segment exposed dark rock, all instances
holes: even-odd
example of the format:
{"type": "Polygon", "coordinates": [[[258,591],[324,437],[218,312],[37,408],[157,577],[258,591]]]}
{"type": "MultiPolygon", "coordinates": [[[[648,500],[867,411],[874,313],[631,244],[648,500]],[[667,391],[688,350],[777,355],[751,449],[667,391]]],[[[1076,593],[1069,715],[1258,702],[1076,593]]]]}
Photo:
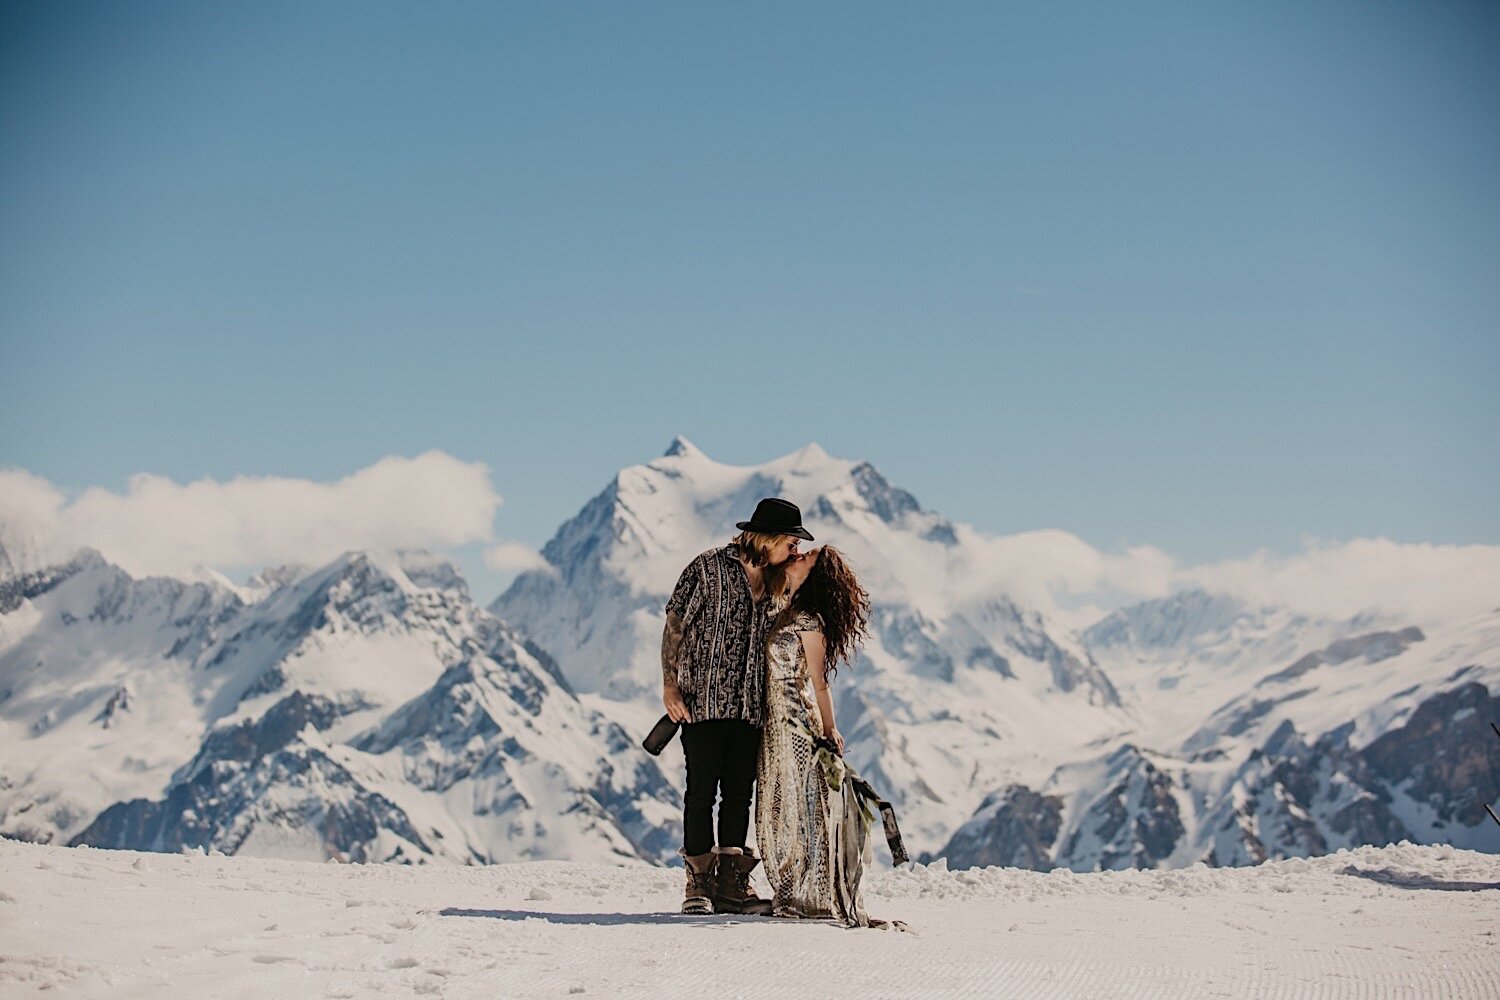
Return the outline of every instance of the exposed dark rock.
{"type": "Polygon", "coordinates": [[[1372,769],[1392,786],[1431,808],[1440,822],[1457,822],[1469,827],[1488,819],[1484,804],[1500,801],[1500,740],[1490,728],[1490,721],[1500,721],[1500,698],[1492,696],[1483,684],[1470,682],[1423,701],[1404,724],[1383,734],[1365,748],[1362,755],[1372,769]]]}
{"type": "Polygon", "coordinates": [[[128,687],[122,685],[115,690],[99,713],[92,720],[106,729],[118,722],[118,716],[129,709],[131,699],[128,687]]]}
{"type": "Polygon", "coordinates": [[[1056,795],[1043,795],[1023,785],[1012,784],[989,794],[969,821],[957,830],[936,857],[947,857],[950,869],[993,865],[1043,871],[1053,868],[1052,850],[1060,831],[1063,800],[1056,795]]]}
{"type": "Polygon", "coordinates": [[[1184,746],[1188,751],[1196,753],[1209,748],[1223,736],[1236,737],[1244,734],[1253,728],[1279,705],[1303,698],[1315,692],[1317,688],[1304,688],[1278,696],[1261,699],[1248,699],[1243,696],[1232,700],[1215,711],[1207,722],[1185,741],[1184,746]]]}
{"type": "MultiPolygon", "coordinates": [[[[490,660],[465,660],[449,668],[431,689],[394,711],[379,728],[353,741],[354,747],[371,753],[380,754],[398,746],[430,739],[444,746],[467,746],[474,738],[486,743],[500,734],[501,730],[491,714],[484,707],[478,688],[479,682],[490,680],[490,660]]],[[[519,692],[535,699],[535,704],[539,709],[541,694],[534,687],[518,688],[519,692]]],[[[502,684],[509,678],[498,678],[502,684]]]]}
{"type": "Polygon", "coordinates": [[[1420,628],[1413,626],[1395,632],[1383,631],[1339,639],[1322,649],[1304,655],[1288,667],[1261,679],[1256,686],[1292,680],[1321,665],[1335,665],[1359,658],[1370,664],[1399,655],[1415,642],[1423,641],[1425,637],[1420,628]]]}
{"type": "Polygon", "coordinates": [[[982,615],[986,621],[1000,621],[1009,635],[1010,645],[1023,656],[1047,664],[1053,684],[1059,691],[1070,692],[1080,687],[1085,689],[1091,703],[1116,706],[1121,704],[1118,692],[1107,675],[1091,657],[1085,660],[1062,648],[1053,640],[1040,616],[1034,612],[1024,612],[1010,600],[995,600],[985,605],[982,615]]]}
{"type": "Polygon", "coordinates": [[[403,550],[396,554],[401,568],[411,582],[420,587],[451,591],[466,598],[469,594],[468,584],[458,569],[452,562],[435,556],[425,550],[403,550]]]}
{"type": "Polygon", "coordinates": [[[871,625],[884,647],[911,665],[914,672],[920,676],[949,681],[953,680],[955,667],[952,659],[929,634],[936,628],[917,612],[889,606],[880,606],[874,609],[871,625]]]}
{"type": "Polygon", "coordinates": [[[590,793],[605,815],[609,816],[642,858],[658,858],[673,855],[682,842],[681,823],[657,825],[641,812],[642,796],[668,803],[680,811],[682,799],[676,789],[668,783],[658,767],[638,758],[629,773],[618,781],[615,760],[623,759],[623,750],[635,747],[635,742],[615,723],[603,723],[607,745],[615,759],[605,758],[590,793]]]}
{"type": "Polygon", "coordinates": [[[820,495],[815,499],[807,514],[809,522],[821,521],[836,524],[843,524],[843,519],[826,495],[820,495]]]}
{"type": "Polygon", "coordinates": [[[16,609],[26,600],[34,599],[56,588],[72,577],[86,569],[107,565],[99,553],[91,549],[85,549],[67,563],[27,573],[0,579],[0,614],[6,614],[16,609]]]}
{"type": "MultiPolygon", "coordinates": [[[[1500,700],[1481,684],[1471,682],[1426,698],[1404,722],[1358,750],[1351,744],[1354,722],[1339,726],[1309,743],[1290,720],[1283,720],[1247,758],[1200,816],[1194,850],[1210,865],[1254,865],[1268,860],[1324,855],[1343,848],[1399,842],[1449,843],[1454,828],[1489,824],[1485,804],[1500,801],[1500,742],[1488,723],[1500,720],[1500,700]],[[1433,816],[1431,828],[1409,829],[1397,798],[1413,799],[1433,816]]],[[[1033,793],[1012,785],[992,793],[943,850],[952,865],[1009,864],[1040,869],[1062,866],[1076,869],[1154,867],[1180,852],[1186,826],[1173,791],[1178,780],[1184,789],[1213,786],[1214,763],[1225,758],[1222,748],[1208,747],[1181,762],[1181,775],[1174,778],[1138,749],[1126,743],[1109,758],[1110,784],[1059,830],[1033,793]],[[1209,765],[1207,784],[1194,780],[1197,765],[1209,765]]],[[[1264,700],[1247,707],[1259,719],[1274,705],[1264,700]]]]}
{"type": "Polygon", "coordinates": [[[1172,855],[1185,831],[1173,793],[1174,781],[1137,748],[1126,743],[1111,756],[1110,768],[1119,774],[1110,788],[1093,801],[1075,824],[1057,858],[1058,864],[1077,869],[1155,868],[1172,855]]]}
{"type": "Polygon", "coordinates": [[[1324,855],[1341,847],[1391,843],[1411,836],[1391,810],[1391,797],[1378,776],[1349,744],[1352,725],[1339,726],[1309,746],[1289,720],[1282,722],[1260,748],[1252,751],[1207,821],[1214,837],[1207,862],[1220,865],[1257,864],[1267,860],[1324,855]]]}
{"type": "Polygon", "coordinates": [[[288,745],[309,725],[318,730],[326,729],[341,712],[329,699],[295,691],[271,707],[259,718],[210,730],[194,758],[173,781],[196,775],[200,771],[225,762],[251,763],[288,745]]]}
{"type": "Polygon", "coordinates": [[[193,761],[177,772],[163,800],[138,799],[111,805],[71,842],[76,845],[157,851],[178,851],[184,848],[211,848],[234,854],[260,824],[319,841],[326,854],[357,861],[389,859],[370,857],[368,851],[380,829],[386,829],[426,850],[424,842],[401,811],[382,796],[361,786],[345,767],[299,737],[306,728],[324,729],[338,716],[338,708],[327,699],[295,691],[257,719],[211,730],[193,761]],[[265,800],[265,792],[273,787],[280,790],[273,800],[265,800]]]}
{"type": "MultiPolygon", "coordinates": [[[[602,492],[596,496],[572,519],[564,524],[542,549],[542,556],[561,572],[563,581],[571,586],[581,573],[597,570],[598,551],[601,538],[614,536],[613,522],[619,491],[619,478],[617,475],[602,492]]],[[[507,595],[502,595],[491,607],[499,606],[507,595]]],[[[533,574],[521,574],[517,582],[523,578],[533,574]]]]}
{"type": "Polygon", "coordinates": [[[262,824],[279,835],[291,834],[320,843],[324,855],[358,862],[412,859],[371,856],[370,849],[382,829],[388,830],[426,852],[428,846],[403,812],[385,797],[360,786],[350,773],[322,750],[297,742],[245,766],[220,761],[200,769],[189,780],[172,785],[163,801],[138,799],[111,806],[69,844],[108,848],[176,852],[186,848],[216,849],[233,855],[262,824]],[[280,789],[272,805],[264,795],[271,788],[280,789]]]}
{"type": "MultiPolygon", "coordinates": [[[[534,657],[553,680],[568,694],[576,696],[576,692],[563,674],[560,667],[554,658],[539,646],[529,639],[521,639],[521,646],[534,657]]],[[[491,652],[496,652],[492,645],[491,652]]]]}
{"type": "Polygon", "coordinates": [[[967,659],[967,665],[994,671],[1004,677],[1014,679],[1015,675],[1008,660],[988,646],[979,646],[970,650],[967,659]]]}
{"type": "Polygon", "coordinates": [[[278,664],[265,670],[250,684],[246,688],[241,696],[241,700],[249,700],[262,695],[269,694],[284,690],[288,680],[283,668],[278,664]]]}
{"type": "Polygon", "coordinates": [[[919,513],[922,509],[913,495],[906,491],[893,486],[869,462],[863,462],[852,469],[851,474],[856,490],[875,514],[888,524],[894,524],[907,514],[919,513]]]}
{"type": "Polygon", "coordinates": [[[932,541],[947,546],[957,546],[959,542],[952,524],[944,520],[936,523],[921,535],[925,540],[932,541]]]}

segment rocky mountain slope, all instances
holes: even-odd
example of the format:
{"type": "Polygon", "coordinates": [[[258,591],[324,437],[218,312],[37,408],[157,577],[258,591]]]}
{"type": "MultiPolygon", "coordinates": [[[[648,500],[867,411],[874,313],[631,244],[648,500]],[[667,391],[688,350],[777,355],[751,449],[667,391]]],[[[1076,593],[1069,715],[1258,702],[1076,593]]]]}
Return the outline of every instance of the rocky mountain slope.
{"type": "Polygon", "coordinates": [[[0,731],[6,751],[0,770],[0,834],[29,840],[162,850],[197,847],[270,856],[476,862],[541,857],[662,861],[676,846],[681,798],[652,761],[619,726],[581,704],[548,657],[474,602],[453,567],[423,554],[350,553],[321,568],[276,568],[240,589],[160,579],[135,580],[94,552],[63,566],[7,580],[0,593],[0,731]]]}
{"type": "Polygon", "coordinates": [[[1163,705],[1153,722],[1107,753],[1062,765],[1035,789],[1018,783],[997,788],[939,852],[953,864],[1014,864],[1043,869],[1058,866],[1079,870],[1184,866],[1200,860],[1215,865],[1256,864],[1268,859],[1322,855],[1343,847],[1400,842],[1445,843],[1500,852],[1500,829],[1484,811],[1484,803],[1500,801],[1500,740],[1490,726],[1500,715],[1500,615],[1489,613],[1453,621],[1379,628],[1368,618],[1324,623],[1276,609],[1249,609],[1230,599],[1197,592],[1123,609],[1085,632],[1083,638],[1133,702],[1163,705]]]}

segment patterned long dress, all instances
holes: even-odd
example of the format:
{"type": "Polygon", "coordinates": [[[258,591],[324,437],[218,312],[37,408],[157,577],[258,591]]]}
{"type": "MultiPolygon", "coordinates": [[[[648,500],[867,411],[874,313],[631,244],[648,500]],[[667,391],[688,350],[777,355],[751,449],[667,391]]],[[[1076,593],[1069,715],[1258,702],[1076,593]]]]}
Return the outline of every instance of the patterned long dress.
{"type": "Polygon", "coordinates": [[[848,926],[870,926],[860,887],[862,871],[874,860],[869,835],[870,817],[865,813],[850,781],[844,779],[848,771],[841,757],[814,744],[822,724],[799,631],[820,631],[821,623],[816,616],[800,613],[772,636],[767,652],[766,720],[758,763],[756,803],[756,838],[763,860],[763,869],[773,891],[774,916],[834,919],[848,926]]]}

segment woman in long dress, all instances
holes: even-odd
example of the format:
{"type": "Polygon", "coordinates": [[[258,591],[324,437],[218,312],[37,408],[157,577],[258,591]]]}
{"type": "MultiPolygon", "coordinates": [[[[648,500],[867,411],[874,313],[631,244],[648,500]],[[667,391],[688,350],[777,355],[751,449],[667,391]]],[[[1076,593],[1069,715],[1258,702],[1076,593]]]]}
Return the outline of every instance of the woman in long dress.
{"type": "Polygon", "coordinates": [[[758,763],[756,806],[756,837],[773,895],[773,916],[833,919],[848,926],[879,926],[865,911],[860,883],[863,871],[872,860],[870,799],[857,790],[858,778],[842,759],[844,741],[836,725],[828,683],[839,662],[848,660],[866,630],[870,600],[837,550],[827,546],[788,560],[768,647],[767,713],[758,763]]]}

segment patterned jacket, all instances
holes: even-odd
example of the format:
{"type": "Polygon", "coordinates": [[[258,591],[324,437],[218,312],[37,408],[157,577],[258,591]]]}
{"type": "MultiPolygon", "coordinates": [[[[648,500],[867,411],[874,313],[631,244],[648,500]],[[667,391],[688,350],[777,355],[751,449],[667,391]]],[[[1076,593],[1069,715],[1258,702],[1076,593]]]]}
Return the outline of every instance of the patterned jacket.
{"type": "Polygon", "coordinates": [[[666,605],[667,625],[663,639],[663,681],[677,683],[694,721],[714,719],[740,719],[762,727],[765,714],[766,645],[771,618],[769,601],[755,602],[735,543],[704,551],[684,569],[666,605]]]}

